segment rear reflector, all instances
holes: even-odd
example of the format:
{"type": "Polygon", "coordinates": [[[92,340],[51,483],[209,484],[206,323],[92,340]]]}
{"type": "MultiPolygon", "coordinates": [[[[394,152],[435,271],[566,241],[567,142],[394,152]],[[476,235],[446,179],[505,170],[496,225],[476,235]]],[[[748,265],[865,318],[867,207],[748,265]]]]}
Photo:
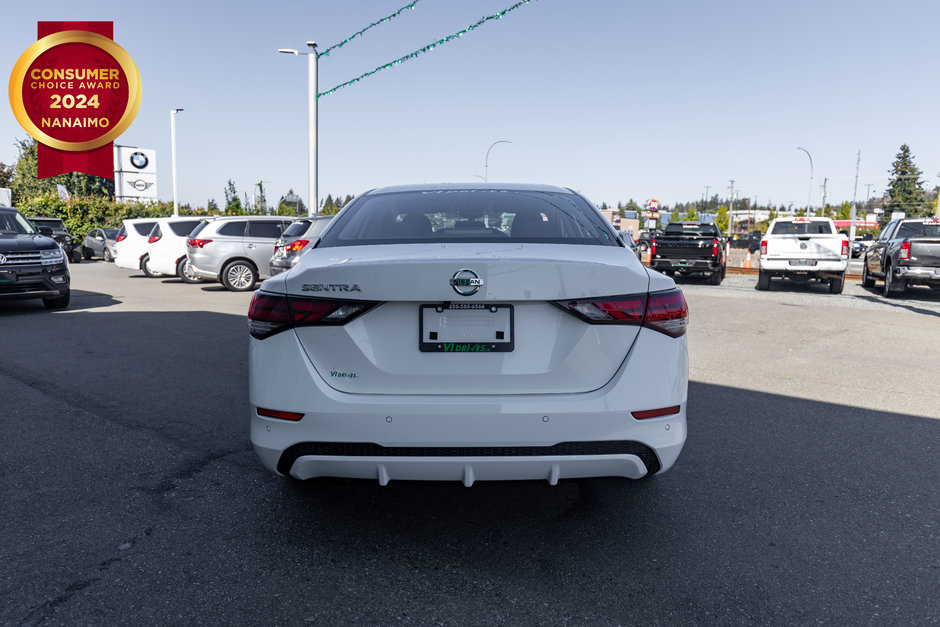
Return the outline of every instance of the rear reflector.
{"type": "Polygon", "coordinates": [[[632,412],[633,417],[637,419],[646,419],[678,414],[680,410],[680,406],[676,405],[677,406],[672,406],[658,409],[638,411],[632,412]]]}
{"type": "Polygon", "coordinates": [[[645,326],[673,337],[679,337],[685,333],[688,325],[688,308],[682,292],[677,287],[666,291],[620,296],[553,302],[558,306],[590,324],[616,324],[645,326]]]}
{"type": "Polygon", "coordinates": [[[273,294],[257,291],[253,296],[249,309],[249,330],[251,335],[260,340],[288,329],[301,326],[313,326],[344,325],[378,304],[370,301],[347,301],[327,299],[317,299],[273,294]]]}
{"type": "Polygon", "coordinates": [[[291,412],[261,408],[257,408],[257,412],[259,416],[295,421],[299,421],[305,415],[302,413],[291,412]]]}

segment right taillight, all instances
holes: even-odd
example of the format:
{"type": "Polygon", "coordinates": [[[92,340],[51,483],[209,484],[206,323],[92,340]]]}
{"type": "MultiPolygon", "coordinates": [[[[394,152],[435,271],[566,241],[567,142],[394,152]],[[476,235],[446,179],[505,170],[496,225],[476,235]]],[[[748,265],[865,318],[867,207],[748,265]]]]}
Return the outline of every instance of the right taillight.
{"type": "Polygon", "coordinates": [[[309,240],[297,240],[285,246],[285,250],[289,252],[295,252],[301,250],[309,244],[309,240]]]}
{"type": "Polygon", "coordinates": [[[206,245],[214,241],[210,239],[200,239],[190,238],[186,240],[188,246],[196,248],[202,248],[206,245]]]}
{"type": "Polygon", "coordinates": [[[157,236],[153,235],[148,238],[148,244],[151,244],[156,242],[160,240],[162,236],[157,236]]]}
{"type": "Polygon", "coordinates": [[[909,241],[906,241],[901,243],[898,256],[899,260],[910,260],[910,255],[911,245],[909,241]]]}
{"type": "Polygon", "coordinates": [[[685,333],[688,325],[688,307],[681,290],[675,288],[669,290],[644,294],[584,299],[553,302],[558,306],[588,323],[595,324],[615,324],[644,326],[673,337],[679,337],[685,333]]]}
{"type": "Polygon", "coordinates": [[[258,291],[253,296],[249,309],[249,330],[251,335],[258,339],[264,339],[282,331],[299,326],[315,326],[344,325],[378,304],[370,301],[348,301],[329,299],[314,299],[272,294],[258,291]]]}
{"type": "Polygon", "coordinates": [[[126,234],[121,234],[117,236],[115,240],[116,244],[118,242],[120,242],[127,238],[126,234]]]}
{"type": "Polygon", "coordinates": [[[767,252],[767,240],[761,240],[760,245],[760,255],[765,256],[766,256],[767,252]]]}

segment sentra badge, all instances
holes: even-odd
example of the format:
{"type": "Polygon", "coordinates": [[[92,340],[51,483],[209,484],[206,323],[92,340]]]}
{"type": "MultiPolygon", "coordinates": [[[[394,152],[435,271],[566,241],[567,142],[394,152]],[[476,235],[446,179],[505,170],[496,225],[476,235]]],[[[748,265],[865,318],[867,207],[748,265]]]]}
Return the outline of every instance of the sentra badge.
{"type": "Polygon", "coordinates": [[[484,284],[482,279],[472,270],[468,269],[461,269],[456,272],[450,280],[450,284],[456,293],[465,296],[470,296],[478,292],[479,288],[484,284]]]}

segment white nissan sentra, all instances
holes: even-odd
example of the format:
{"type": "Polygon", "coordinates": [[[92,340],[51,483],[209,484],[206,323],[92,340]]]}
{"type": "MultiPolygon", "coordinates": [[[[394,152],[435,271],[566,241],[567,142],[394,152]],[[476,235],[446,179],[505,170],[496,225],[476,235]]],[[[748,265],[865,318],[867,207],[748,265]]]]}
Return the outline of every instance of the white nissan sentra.
{"type": "Polygon", "coordinates": [[[369,191],[345,206],[292,270],[265,281],[254,295],[249,311],[249,360],[250,438],[263,463],[274,472],[300,479],[324,476],[377,479],[383,486],[392,479],[460,481],[542,479],[554,485],[559,479],[606,476],[636,479],[665,471],[674,464],[685,442],[688,377],[687,304],[672,279],[646,269],[593,204],[574,191],[557,187],[482,183],[391,187],[369,191]]]}

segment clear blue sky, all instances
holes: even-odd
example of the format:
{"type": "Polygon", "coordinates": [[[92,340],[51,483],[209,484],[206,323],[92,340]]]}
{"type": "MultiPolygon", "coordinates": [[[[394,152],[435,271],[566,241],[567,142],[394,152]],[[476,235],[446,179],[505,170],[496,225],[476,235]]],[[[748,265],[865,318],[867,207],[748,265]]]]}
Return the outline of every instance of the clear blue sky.
{"type": "MultiPolygon", "coordinates": [[[[809,191],[809,160],[796,146],[807,148],[814,162],[813,205],[820,205],[822,180],[828,177],[831,203],[852,199],[857,151],[862,151],[858,196],[884,191],[892,161],[902,143],[908,143],[929,187],[940,184],[939,77],[940,3],[922,1],[664,2],[536,0],[458,39],[319,100],[319,196],[357,194],[382,185],[419,182],[479,181],[489,145],[505,139],[490,152],[488,180],[557,184],[579,190],[598,204],[655,198],[668,204],[701,199],[706,187],[726,198],[731,178],[741,195],[781,204],[805,205],[809,191]]],[[[241,195],[263,180],[272,203],[291,187],[307,200],[306,59],[276,53],[277,48],[304,48],[304,41],[317,40],[321,50],[405,5],[409,0],[201,1],[122,2],[45,0],[5,5],[0,53],[7,77],[18,57],[35,39],[38,20],[112,20],[115,40],[135,58],[143,80],[143,102],[135,122],[118,142],[157,150],[160,197],[172,199],[169,110],[182,106],[177,123],[180,201],[204,206],[209,197],[223,203],[225,181],[233,179],[241,195]]],[[[318,62],[321,92],[513,5],[515,0],[420,0],[414,8],[366,33],[318,62]]],[[[15,163],[14,139],[27,137],[7,105],[0,109],[0,162],[15,163]]]]}

